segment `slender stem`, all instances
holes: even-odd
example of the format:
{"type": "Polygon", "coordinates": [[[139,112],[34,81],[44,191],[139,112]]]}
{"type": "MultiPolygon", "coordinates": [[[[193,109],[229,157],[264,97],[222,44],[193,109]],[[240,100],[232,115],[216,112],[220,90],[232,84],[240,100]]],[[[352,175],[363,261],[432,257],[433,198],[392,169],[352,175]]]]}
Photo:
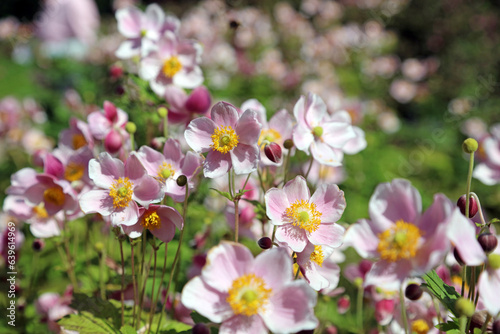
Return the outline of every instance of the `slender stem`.
{"type": "Polygon", "coordinates": [[[60,243],[58,242],[57,241],[56,246],[57,248],[62,260],[68,274],[68,276],[74,288],[77,284],[76,277],[75,277],[73,272],[69,270],[69,265],[67,262],[66,254],[65,253],[60,243]]]}
{"type": "Polygon", "coordinates": [[[289,163],[291,149],[289,150],[288,150],[283,170],[283,184],[286,184],[287,180],[287,175],[289,163]]]}
{"type": "Polygon", "coordinates": [[[234,194],[232,190],[231,177],[231,169],[228,173],[228,183],[229,193],[232,199],[233,197],[234,199],[234,194]]]}
{"type": "MultiPolygon", "coordinates": [[[[479,290],[478,288],[476,295],[475,301],[474,302],[474,306],[477,307],[479,295],[479,290]]],[[[480,274],[479,272],[478,276],[480,275],[483,270],[484,272],[485,266],[485,265],[484,263],[481,267],[480,274]]]]}
{"type": "Polygon", "coordinates": [[[272,237],[271,239],[273,243],[274,243],[276,231],[277,229],[277,225],[274,225],[273,230],[272,237]]]}
{"type": "Polygon", "coordinates": [[[406,334],[408,334],[408,322],[407,318],[406,307],[404,297],[403,285],[401,285],[400,290],[400,302],[402,318],[402,324],[404,328],[406,334]]]}
{"type": "Polygon", "coordinates": [[[433,296],[435,295],[431,295],[432,299],[436,312],[437,318],[439,323],[442,323],[443,321],[442,316],[441,318],[441,313],[439,304],[438,300],[433,296]]]}
{"type": "Polygon", "coordinates": [[[132,279],[134,293],[134,297],[133,314],[132,316],[133,320],[132,327],[134,327],[135,321],[135,315],[137,303],[138,302],[137,297],[138,294],[137,289],[136,275],[135,266],[135,261],[134,246],[135,246],[131,239],[129,238],[130,243],[131,247],[131,259],[132,279]]]}
{"type": "Polygon", "coordinates": [[[259,169],[257,169],[258,177],[259,177],[260,185],[262,190],[262,194],[265,194],[266,192],[262,177],[261,173],[259,169]]]}
{"type": "Polygon", "coordinates": [[[78,284],[76,278],[76,276],[74,270],[74,262],[71,255],[70,251],[69,238],[70,235],[69,226],[65,217],[64,222],[64,237],[63,237],[65,248],[68,266],[67,267],[68,275],[69,275],[73,285],[73,288],[74,292],[78,292],[78,284]]]}
{"type": "Polygon", "coordinates": [[[130,141],[131,151],[135,151],[135,147],[134,134],[132,133],[130,133],[130,141]]]}
{"type": "Polygon", "coordinates": [[[120,238],[119,240],[120,248],[122,273],[121,274],[121,325],[124,326],[124,289],[125,267],[124,263],[123,242],[120,238]]]}
{"type": "Polygon", "coordinates": [[[467,319],[467,317],[463,315],[462,315],[459,320],[460,332],[462,333],[466,333],[467,319]]]}
{"type": "Polygon", "coordinates": [[[490,321],[492,317],[488,312],[486,319],[481,328],[481,332],[482,334],[486,332],[487,326],[490,321]]]}
{"type": "Polygon", "coordinates": [[[469,192],[476,201],[478,207],[478,211],[482,225],[485,226],[487,226],[487,224],[484,217],[482,210],[481,204],[478,195],[473,192],[469,192]]]}
{"type": "Polygon", "coordinates": [[[314,159],[312,156],[311,154],[311,156],[310,163],[307,171],[305,177],[306,180],[308,176],[312,167],[312,166],[314,159]]]}
{"type": "MultiPolygon", "coordinates": [[[[151,267],[151,262],[153,257],[153,253],[151,253],[149,257],[148,263],[146,268],[145,269],[145,274],[144,274],[140,297],[140,306],[138,314],[138,324],[139,324],[141,320],[141,316],[144,305],[145,297],[145,293],[147,281],[149,276],[149,272],[151,267]]],[[[146,233],[146,231],[143,232],[146,233]]]]}
{"type": "Polygon", "coordinates": [[[165,139],[169,138],[168,137],[168,110],[166,107],[167,112],[164,118],[163,119],[163,134],[165,139]]]}
{"type": "Polygon", "coordinates": [[[169,243],[165,243],[165,253],[163,266],[161,279],[160,282],[161,282],[159,286],[158,285],[158,289],[156,297],[156,301],[158,301],[161,291],[161,287],[163,282],[166,271],[167,258],[168,244],[169,243]]]}
{"type": "Polygon", "coordinates": [[[467,268],[469,267],[465,266],[464,266],[462,270],[462,276],[461,293],[461,297],[464,297],[465,291],[465,284],[467,268]]]}
{"type": "Polygon", "coordinates": [[[173,262],[171,269],[170,275],[166,290],[166,295],[161,311],[159,319],[156,333],[158,333],[163,315],[168,298],[169,294],[169,290],[173,279],[173,277],[177,263],[180,257],[180,252],[182,243],[183,235],[185,230],[187,213],[188,204],[188,188],[186,185],[186,191],[185,198],[183,206],[183,219],[184,225],[180,233],[179,242],[173,262]]]}
{"type": "Polygon", "coordinates": [[[157,249],[156,245],[152,245],[154,252],[154,264],[153,279],[151,292],[151,296],[152,302],[150,308],[149,324],[148,329],[148,333],[150,333],[153,317],[156,306],[156,301],[154,297],[155,283],[156,277],[157,257],[157,249]]]}
{"type": "Polygon", "coordinates": [[[470,193],[472,177],[474,162],[474,153],[471,153],[470,156],[469,163],[469,167],[467,180],[466,195],[466,201],[465,214],[466,218],[469,218],[469,213],[470,193]]]}
{"type": "Polygon", "coordinates": [[[247,184],[251,175],[251,173],[249,173],[243,186],[242,190],[245,190],[247,184]]]}
{"type": "Polygon", "coordinates": [[[239,204],[239,200],[237,199],[234,200],[235,218],[235,242],[238,243],[239,231],[239,210],[238,206],[239,204]]]}

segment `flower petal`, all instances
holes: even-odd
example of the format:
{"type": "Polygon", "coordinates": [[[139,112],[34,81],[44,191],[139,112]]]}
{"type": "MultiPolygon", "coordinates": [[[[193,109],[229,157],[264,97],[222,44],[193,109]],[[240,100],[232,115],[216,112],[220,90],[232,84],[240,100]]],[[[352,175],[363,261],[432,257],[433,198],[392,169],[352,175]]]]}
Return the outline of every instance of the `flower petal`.
{"type": "Polygon", "coordinates": [[[267,286],[273,290],[273,291],[279,289],[284,285],[292,281],[292,274],[293,268],[292,261],[285,248],[279,247],[281,248],[273,248],[260,254],[255,258],[254,273],[259,277],[263,278],[267,286]],[[272,263],[272,266],[268,265],[272,263]]]}
{"type": "Polygon", "coordinates": [[[124,165],[122,161],[114,158],[106,152],[103,152],[99,154],[98,160],[94,159],[89,161],[89,176],[94,182],[96,186],[105,189],[109,189],[114,182],[116,180],[124,176],[124,165]]]}
{"type": "Polygon", "coordinates": [[[286,224],[277,227],[275,237],[279,242],[284,243],[294,251],[299,252],[303,251],[308,241],[305,230],[298,227],[296,227],[291,224],[286,224]]]}
{"type": "Polygon", "coordinates": [[[211,112],[211,118],[217,126],[230,126],[235,130],[239,117],[237,109],[232,105],[226,102],[219,102],[213,106],[211,112]]]}
{"type": "Polygon", "coordinates": [[[203,168],[204,176],[208,178],[216,178],[224,175],[228,172],[232,165],[231,160],[231,154],[224,154],[218,151],[210,151],[207,156],[203,168]]]}
{"type": "Polygon", "coordinates": [[[310,199],[310,203],[316,204],[316,208],[321,214],[321,221],[329,223],[330,222],[337,222],[341,217],[345,209],[346,205],[344,194],[339,188],[336,184],[329,184],[327,185],[323,184],[317,188],[315,192],[310,199]]]}
{"type": "Polygon", "coordinates": [[[232,165],[236,174],[238,175],[251,173],[256,170],[257,170],[259,159],[260,154],[258,146],[254,145],[238,144],[236,148],[229,152],[230,154],[232,165]]]}
{"type": "Polygon", "coordinates": [[[345,232],[345,228],[339,224],[333,223],[326,223],[326,224],[322,222],[319,226],[317,230],[309,234],[308,238],[310,242],[316,245],[327,245],[331,247],[338,247],[342,245],[345,232]]]}
{"type": "Polygon", "coordinates": [[[237,315],[223,322],[219,330],[219,334],[245,334],[249,333],[262,334],[267,334],[268,331],[262,319],[259,315],[248,316],[242,315],[237,315]]]}
{"type": "Polygon", "coordinates": [[[81,195],[79,201],[81,210],[86,214],[91,213],[98,213],[104,216],[109,216],[114,210],[113,202],[113,198],[109,194],[109,190],[95,189],[97,190],[91,190],[81,195]]]}
{"type": "Polygon", "coordinates": [[[185,139],[188,144],[195,152],[199,153],[203,153],[211,150],[211,145],[213,144],[212,137],[217,126],[212,120],[206,117],[201,117],[191,121],[188,126],[184,133],[185,139]]]}
{"type": "Polygon", "coordinates": [[[297,201],[303,200],[307,202],[310,200],[310,192],[308,186],[307,188],[307,183],[304,177],[299,175],[292,180],[287,182],[283,188],[289,203],[293,204],[297,201]]]}
{"type": "Polygon", "coordinates": [[[257,144],[262,126],[258,119],[258,115],[256,111],[248,109],[241,116],[237,123],[235,131],[239,138],[239,142],[244,144],[251,145],[255,145],[257,144]]]}
{"type": "Polygon", "coordinates": [[[265,195],[266,211],[266,215],[270,218],[270,222],[274,225],[281,225],[285,223],[283,220],[283,215],[285,214],[286,210],[290,205],[290,203],[287,198],[283,189],[273,188],[267,191],[265,195]]]}

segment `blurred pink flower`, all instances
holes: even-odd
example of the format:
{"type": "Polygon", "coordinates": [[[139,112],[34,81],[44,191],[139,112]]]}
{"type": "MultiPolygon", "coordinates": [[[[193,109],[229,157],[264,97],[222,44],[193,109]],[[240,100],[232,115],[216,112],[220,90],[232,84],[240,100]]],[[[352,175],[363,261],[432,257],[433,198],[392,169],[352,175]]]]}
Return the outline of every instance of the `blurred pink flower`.
{"type": "Polygon", "coordinates": [[[91,133],[89,125],[83,121],[76,118],[71,118],[69,123],[70,127],[60,132],[59,137],[59,147],[66,147],[72,150],[77,150],[87,145],[91,150],[94,145],[94,140],[91,133]]]}
{"type": "Polygon", "coordinates": [[[417,92],[417,87],[414,83],[407,80],[402,79],[398,79],[393,81],[390,87],[390,94],[394,99],[400,103],[404,104],[409,102],[416,96],[417,92]]]}
{"type": "Polygon", "coordinates": [[[474,177],[478,179],[483,183],[487,185],[495,185],[500,183],[500,124],[496,124],[490,128],[490,135],[486,136],[481,140],[477,154],[482,161],[482,162],[475,167],[473,174],[474,177]]]}
{"type": "Polygon", "coordinates": [[[211,97],[208,89],[204,86],[200,86],[196,88],[188,95],[186,93],[183,89],[173,85],[168,85],[165,90],[165,100],[169,103],[168,112],[168,118],[169,122],[174,124],[181,123],[187,124],[198,114],[205,115],[208,111],[211,105],[211,97]]]}
{"type": "Polygon", "coordinates": [[[43,294],[39,296],[35,303],[36,310],[42,317],[42,321],[46,321],[50,330],[54,332],[60,332],[60,327],[56,321],[67,315],[76,312],[69,306],[72,298],[72,289],[67,289],[63,296],[57,293],[48,292],[43,294]]]}
{"type": "Polygon", "coordinates": [[[315,245],[325,245],[336,248],[342,245],[345,229],[336,223],[341,217],[346,205],[343,192],[334,184],[322,184],[311,197],[306,181],[301,175],[286,183],[283,189],[273,188],[267,191],[265,198],[267,215],[270,219],[270,223],[278,227],[276,231],[276,240],[286,244],[295,252],[302,252],[309,242],[315,245]]]}
{"type": "Polygon", "coordinates": [[[318,321],[315,317],[313,308],[316,303],[316,293],[308,287],[306,282],[292,279],[292,260],[284,248],[273,248],[258,255],[255,259],[249,250],[244,245],[228,242],[224,242],[213,248],[208,253],[207,262],[202,271],[201,275],[190,280],[183,288],[181,301],[185,306],[196,311],[216,323],[222,323],[219,330],[220,334],[237,333],[265,333],[269,330],[273,332],[296,332],[306,329],[313,329],[318,325],[318,321]]]}
{"type": "Polygon", "coordinates": [[[257,113],[252,110],[247,110],[239,117],[237,109],[229,103],[223,102],[219,102],[211,109],[211,119],[206,117],[198,118],[191,121],[184,134],[188,144],[195,152],[200,153],[208,152],[204,165],[203,170],[205,177],[214,178],[224,175],[233,167],[236,174],[247,174],[256,170],[259,162],[259,150],[257,143],[261,128],[261,124],[258,122],[257,113]]]}

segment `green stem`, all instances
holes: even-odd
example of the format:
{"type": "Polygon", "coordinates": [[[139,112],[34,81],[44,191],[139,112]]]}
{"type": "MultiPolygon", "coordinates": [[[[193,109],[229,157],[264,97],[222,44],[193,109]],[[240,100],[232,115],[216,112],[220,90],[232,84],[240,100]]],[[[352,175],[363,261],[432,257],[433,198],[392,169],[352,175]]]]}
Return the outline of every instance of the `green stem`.
{"type": "Polygon", "coordinates": [[[164,108],[167,110],[167,113],[163,119],[163,134],[165,139],[169,138],[168,137],[168,109],[164,108]]]}
{"type": "MultiPolygon", "coordinates": [[[[478,195],[473,192],[471,192],[472,197],[475,199],[478,207],[478,211],[481,222],[484,228],[485,226],[486,228],[487,224],[484,217],[482,210],[481,204],[478,195]]],[[[481,230],[480,234],[482,232],[481,230]]]]}
{"type": "Polygon", "coordinates": [[[130,133],[130,141],[131,151],[135,151],[135,147],[134,134],[132,133],[130,133]]]}
{"type": "Polygon", "coordinates": [[[481,328],[481,334],[486,333],[487,326],[490,321],[492,317],[488,312],[486,319],[481,328]]]}
{"type": "MultiPolygon", "coordinates": [[[[151,267],[151,262],[153,257],[153,253],[151,253],[148,262],[146,269],[145,267],[145,272],[142,279],[142,286],[140,294],[140,306],[138,314],[138,324],[140,324],[141,320],[142,311],[144,306],[145,297],[145,293],[147,281],[149,276],[149,272],[151,267]]],[[[144,234],[148,231],[146,230],[142,233],[144,234]]]]}
{"type": "Polygon", "coordinates": [[[467,319],[467,317],[463,315],[459,318],[460,333],[466,333],[467,319]]]}
{"type": "Polygon", "coordinates": [[[403,285],[401,285],[400,290],[400,302],[402,318],[402,324],[404,328],[406,334],[408,334],[408,321],[407,317],[406,308],[404,297],[405,295],[403,289],[403,285]]]}
{"type": "Polygon", "coordinates": [[[357,301],[356,305],[357,309],[357,316],[358,328],[359,326],[361,332],[365,332],[363,330],[363,305],[364,289],[363,284],[358,285],[357,297],[357,301]]]}
{"type": "Polygon", "coordinates": [[[155,283],[156,277],[157,257],[157,248],[154,241],[156,239],[153,239],[153,245],[152,245],[154,252],[154,264],[153,279],[151,292],[151,296],[152,302],[150,307],[149,324],[148,329],[148,333],[150,333],[154,313],[156,306],[156,301],[154,297],[155,283]]]}
{"type": "Polygon", "coordinates": [[[236,199],[232,202],[234,202],[235,216],[235,242],[238,243],[239,231],[239,201],[240,200],[236,199]]]}
{"type": "Polygon", "coordinates": [[[162,282],[163,282],[166,271],[167,258],[168,244],[169,243],[165,243],[165,253],[163,266],[162,270],[162,274],[160,282],[161,282],[159,286],[158,285],[158,289],[156,297],[156,301],[158,301],[161,291],[162,282]]]}
{"type": "Polygon", "coordinates": [[[467,180],[466,195],[466,201],[465,214],[466,218],[469,218],[469,209],[470,197],[470,193],[472,177],[474,162],[474,153],[470,153],[469,163],[469,167],[467,180]]]}
{"type": "Polygon", "coordinates": [[[135,323],[136,306],[137,306],[138,301],[137,299],[138,295],[136,278],[135,263],[134,245],[133,240],[129,238],[130,243],[131,247],[131,263],[132,275],[132,279],[134,294],[134,298],[133,313],[132,318],[133,320],[132,327],[134,327],[135,323]]]}
{"type": "Polygon", "coordinates": [[[290,153],[291,149],[289,150],[288,150],[283,170],[283,184],[286,184],[287,180],[287,175],[289,163],[290,157],[290,153]]]}
{"type": "Polygon", "coordinates": [[[305,177],[306,180],[308,176],[312,167],[312,166],[314,159],[312,156],[311,154],[311,156],[310,163],[307,171],[305,177]]]}
{"type": "Polygon", "coordinates": [[[122,273],[121,274],[121,322],[122,328],[124,325],[124,286],[125,268],[124,261],[123,246],[123,242],[120,238],[119,240],[120,248],[122,273]]]}

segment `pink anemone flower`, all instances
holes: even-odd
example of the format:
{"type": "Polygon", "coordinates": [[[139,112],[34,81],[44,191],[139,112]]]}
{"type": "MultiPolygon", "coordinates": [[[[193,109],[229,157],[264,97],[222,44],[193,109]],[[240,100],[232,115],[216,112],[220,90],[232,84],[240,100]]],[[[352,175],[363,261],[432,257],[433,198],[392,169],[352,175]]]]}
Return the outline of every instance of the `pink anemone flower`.
{"type": "Polygon", "coordinates": [[[131,226],[127,226],[123,225],[124,232],[132,238],[137,238],[141,236],[144,229],[148,229],[152,234],[160,240],[166,243],[170,242],[173,238],[175,234],[175,226],[179,229],[183,229],[183,220],[178,211],[171,207],[160,205],[150,205],[148,209],[142,208],[138,209],[141,214],[137,223],[131,226]]]}
{"type": "Polygon", "coordinates": [[[347,142],[356,137],[356,133],[350,123],[343,120],[332,120],[323,101],[319,96],[310,93],[306,99],[303,95],[294,106],[294,115],[297,121],[297,124],[293,131],[293,137],[294,145],[300,150],[312,154],[313,158],[322,164],[333,166],[338,166],[342,165],[343,155],[343,148],[347,142]]]}
{"type": "Polygon", "coordinates": [[[324,290],[322,289],[332,290],[336,288],[338,284],[340,275],[340,267],[329,257],[334,253],[335,248],[324,245],[321,246],[308,243],[302,252],[297,253],[297,263],[303,276],[312,288],[317,291],[324,290]]]}
{"type": "Polygon", "coordinates": [[[187,152],[185,156],[181,150],[179,142],[173,139],[168,139],[164,146],[163,154],[146,146],[142,146],[136,154],[150,176],[153,176],[162,183],[165,194],[172,197],[173,201],[180,202],[184,201],[186,192],[185,187],[177,185],[177,178],[181,175],[185,175],[187,179],[187,185],[190,190],[194,189],[194,177],[197,173],[198,169],[201,165],[201,160],[200,156],[192,152],[187,152]]]}
{"type": "Polygon", "coordinates": [[[364,282],[364,286],[373,285],[395,290],[399,288],[404,279],[413,275],[421,275],[440,264],[453,245],[455,245],[466,263],[470,265],[478,265],[484,262],[485,256],[475,237],[475,232],[471,222],[464,217],[456,206],[445,196],[441,194],[436,194],[432,205],[422,214],[422,207],[420,194],[407,180],[396,179],[389,183],[380,184],[376,189],[369,202],[369,208],[370,220],[363,219],[350,226],[345,237],[346,244],[353,246],[362,257],[378,259],[367,274],[364,282]]]}
{"type": "Polygon", "coordinates": [[[306,181],[302,176],[298,176],[289,182],[282,189],[274,188],[268,190],[265,196],[266,212],[271,224],[278,226],[275,237],[278,241],[287,244],[294,252],[302,252],[309,241],[314,245],[326,245],[336,248],[342,244],[345,228],[336,223],[340,218],[346,206],[344,194],[335,184],[326,184],[319,186],[311,197],[306,181]]]}
{"type": "Polygon", "coordinates": [[[178,124],[182,123],[187,125],[197,114],[204,115],[207,113],[211,105],[211,97],[208,89],[204,86],[197,86],[188,96],[183,89],[173,85],[169,85],[165,90],[165,100],[169,103],[168,114],[168,121],[173,124],[178,124]]]}
{"type": "Polygon", "coordinates": [[[187,143],[195,152],[200,153],[208,152],[203,168],[204,176],[210,178],[216,178],[224,175],[233,167],[236,174],[248,174],[256,170],[259,162],[259,150],[257,143],[261,128],[261,124],[258,122],[257,113],[250,109],[246,111],[239,118],[237,109],[231,104],[224,102],[219,102],[211,109],[211,119],[206,117],[197,118],[190,122],[184,134],[187,143]]]}
{"type": "Polygon", "coordinates": [[[111,216],[111,221],[113,225],[133,225],[137,223],[139,216],[139,208],[136,202],[147,208],[152,203],[160,202],[164,195],[161,186],[158,181],[148,175],[146,171],[136,156],[131,154],[124,165],[121,160],[111,157],[108,153],[104,152],[99,155],[98,159],[92,159],[89,163],[89,176],[100,189],[91,190],[83,194],[80,198],[80,207],[85,214],[95,212],[105,216],[111,216]]]}
{"type": "Polygon", "coordinates": [[[251,252],[243,245],[229,242],[224,242],[208,251],[207,264],[203,267],[201,275],[194,278],[187,283],[183,289],[181,301],[186,307],[193,309],[213,322],[222,323],[219,330],[220,334],[235,333],[241,334],[248,333],[264,334],[269,331],[283,333],[291,333],[314,328],[318,325],[318,321],[315,317],[313,308],[316,303],[316,293],[308,287],[306,281],[292,279],[292,261],[284,248],[275,248],[264,252],[254,258],[251,252]]]}

